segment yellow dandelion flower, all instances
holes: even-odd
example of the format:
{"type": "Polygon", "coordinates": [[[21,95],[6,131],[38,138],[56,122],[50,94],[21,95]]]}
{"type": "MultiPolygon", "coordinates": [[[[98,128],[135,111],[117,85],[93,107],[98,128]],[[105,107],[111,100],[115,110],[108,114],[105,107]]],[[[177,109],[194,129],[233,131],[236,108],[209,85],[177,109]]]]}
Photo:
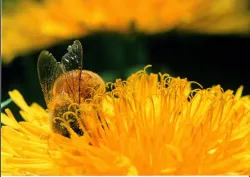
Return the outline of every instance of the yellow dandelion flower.
{"type": "Polygon", "coordinates": [[[96,94],[92,99],[102,101],[95,104],[89,104],[82,109],[84,105],[79,105],[78,110],[65,112],[65,114],[74,114],[78,117],[78,121],[85,131],[82,136],[78,136],[66,121],[64,125],[71,134],[70,139],[52,132],[49,122],[49,113],[37,104],[27,105],[21,94],[16,90],[9,92],[11,98],[21,109],[20,113],[25,121],[17,122],[10,110],[6,109],[5,113],[1,113],[3,125],[1,129],[2,146],[1,150],[2,164],[1,175],[137,175],[209,175],[250,174],[250,96],[241,97],[243,87],[238,88],[235,96],[231,90],[223,91],[221,87],[217,86],[207,89],[201,89],[191,90],[189,85],[195,82],[190,82],[185,79],[173,78],[165,74],[148,74],[143,70],[132,75],[125,81],[118,80],[114,83],[109,84],[112,89],[104,94],[96,94]]]}
{"type": "MultiPolygon", "coordinates": [[[[76,38],[80,36],[84,36],[94,31],[101,30],[115,31],[119,32],[126,33],[131,31],[131,24],[135,24],[136,30],[146,33],[152,33],[163,32],[174,28],[201,32],[218,33],[249,33],[249,21],[250,13],[248,9],[249,4],[248,0],[212,0],[208,1],[202,0],[172,1],[168,0],[146,1],[140,0],[134,1],[130,0],[118,1],[102,1],[98,0],[94,1],[75,0],[71,1],[63,0],[56,0],[52,1],[46,0],[39,2],[32,0],[19,0],[15,6],[8,12],[8,8],[4,9],[2,21],[3,30],[2,41],[3,47],[2,54],[4,63],[10,62],[15,56],[24,54],[32,50],[40,49],[66,39],[76,38]]],[[[13,4],[8,5],[13,6],[13,4]]]]}

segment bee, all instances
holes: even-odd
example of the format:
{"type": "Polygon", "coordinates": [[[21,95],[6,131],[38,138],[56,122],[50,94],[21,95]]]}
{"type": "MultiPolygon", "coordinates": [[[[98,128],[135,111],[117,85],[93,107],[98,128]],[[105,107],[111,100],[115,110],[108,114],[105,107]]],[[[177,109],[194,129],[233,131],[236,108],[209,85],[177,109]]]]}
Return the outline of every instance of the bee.
{"type": "Polygon", "coordinates": [[[80,41],[76,40],[73,44],[68,47],[68,52],[62,57],[61,62],[57,62],[53,55],[47,51],[42,51],[38,57],[37,66],[38,75],[41,86],[44,96],[45,101],[50,114],[50,122],[52,131],[66,137],[70,138],[70,132],[68,128],[69,127],[77,134],[81,137],[84,133],[84,124],[83,115],[79,111],[81,104],[85,103],[88,104],[91,99],[94,95],[96,91],[104,92],[105,84],[101,77],[97,74],[93,72],[87,70],[83,70],[83,50],[80,41]]]}

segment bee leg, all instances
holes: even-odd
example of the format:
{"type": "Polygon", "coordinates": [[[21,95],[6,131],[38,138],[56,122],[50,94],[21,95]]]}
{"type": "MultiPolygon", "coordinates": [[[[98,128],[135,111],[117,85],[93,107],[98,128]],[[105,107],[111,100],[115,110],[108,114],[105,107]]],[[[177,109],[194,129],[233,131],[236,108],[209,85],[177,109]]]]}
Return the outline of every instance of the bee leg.
{"type": "MultiPolygon", "coordinates": [[[[101,120],[99,112],[97,112],[97,115],[98,119],[102,125],[103,130],[105,130],[105,128],[104,128],[102,120],[101,120]]],[[[105,123],[107,127],[108,128],[109,128],[108,124],[104,118],[105,123]]]]}

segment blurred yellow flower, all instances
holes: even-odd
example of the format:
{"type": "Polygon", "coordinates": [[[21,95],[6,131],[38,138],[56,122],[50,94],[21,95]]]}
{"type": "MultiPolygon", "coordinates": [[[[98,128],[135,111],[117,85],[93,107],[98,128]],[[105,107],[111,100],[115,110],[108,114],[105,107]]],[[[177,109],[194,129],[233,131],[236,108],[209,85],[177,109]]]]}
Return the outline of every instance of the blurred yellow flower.
{"type": "MultiPolygon", "coordinates": [[[[166,0],[146,1],[140,0],[134,1],[130,0],[118,1],[94,1],[74,0],[70,1],[64,0],[58,0],[37,2],[33,0],[19,0],[16,4],[8,10],[8,2],[6,3],[2,19],[3,32],[2,39],[3,48],[2,53],[4,63],[8,63],[16,56],[21,55],[32,50],[43,48],[57,42],[67,39],[77,38],[88,34],[94,31],[101,30],[116,31],[125,33],[131,31],[131,26],[135,25],[136,30],[148,33],[154,33],[166,31],[175,28],[183,30],[189,30],[208,33],[245,33],[249,32],[249,25],[250,13],[248,9],[249,2],[246,0],[190,0],[178,1],[166,0]]],[[[9,4],[10,7],[14,4],[9,4]]]]}
{"type": "Polygon", "coordinates": [[[190,90],[190,83],[187,79],[173,78],[167,75],[147,74],[144,70],[130,76],[126,81],[118,80],[112,84],[113,90],[102,95],[98,95],[98,99],[102,99],[102,104],[89,106],[81,120],[85,125],[84,135],[79,137],[72,129],[68,128],[71,133],[71,139],[51,132],[48,119],[49,115],[43,108],[36,104],[28,106],[21,95],[17,90],[10,92],[11,99],[22,109],[20,113],[25,120],[18,123],[9,109],[5,109],[7,114],[1,113],[3,123],[1,137],[2,142],[1,153],[2,160],[1,171],[2,175],[126,175],[231,175],[250,174],[250,96],[241,97],[243,87],[238,89],[235,95],[229,90],[224,92],[219,85],[208,89],[202,89],[190,90]]]}

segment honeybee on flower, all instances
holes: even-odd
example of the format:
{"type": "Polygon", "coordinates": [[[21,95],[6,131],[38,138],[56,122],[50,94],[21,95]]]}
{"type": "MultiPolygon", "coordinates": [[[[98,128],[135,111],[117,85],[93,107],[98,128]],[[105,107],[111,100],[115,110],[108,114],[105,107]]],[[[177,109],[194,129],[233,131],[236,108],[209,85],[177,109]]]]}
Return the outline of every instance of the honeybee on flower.
{"type": "Polygon", "coordinates": [[[71,137],[72,131],[81,137],[87,129],[87,125],[83,118],[85,115],[84,113],[87,106],[93,98],[96,92],[103,93],[105,89],[105,84],[101,77],[97,74],[93,72],[87,70],[83,70],[83,52],[81,42],[77,40],[72,45],[68,47],[68,51],[62,58],[61,62],[57,62],[53,55],[47,51],[42,51],[39,56],[37,64],[38,75],[48,110],[50,114],[50,119],[51,127],[54,132],[62,135],[66,137],[71,137]]]}

